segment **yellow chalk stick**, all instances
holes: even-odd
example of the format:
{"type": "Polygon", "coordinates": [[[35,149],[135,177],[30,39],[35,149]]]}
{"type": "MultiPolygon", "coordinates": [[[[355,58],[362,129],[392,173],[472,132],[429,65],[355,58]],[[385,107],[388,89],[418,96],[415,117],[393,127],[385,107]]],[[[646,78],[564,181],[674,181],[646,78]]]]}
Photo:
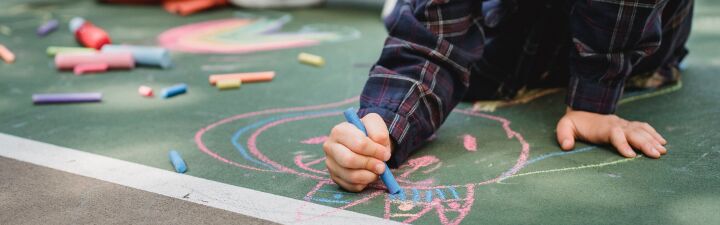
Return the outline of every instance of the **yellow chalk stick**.
{"type": "Polygon", "coordinates": [[[219,90],[223,90],[239,88],[242,82],[241,80],[237,79],[230,79],[226,80],[221,80],[217,81],[216,85],[219,90]]]}
{"type": "Polygon", "coordinates": [[[302,63],[313,66],[320,67],[324,66],[325,62],[323,58],[320,56],[315,55],[303,52],[298,55],[298,60],[302,63]]]}
{"type": "Polygon", "coordinates": [[[92,48],[74,47],[67,47],[51,46],[46,49],[46,53],[50,56],[55,56],[56,54],[67,53],[89,53],[96,52],[96,50],[92,48]]]}
{"type": "Polygon", "coordinates": [[[1,58],[7,63],[13,63],[15,60],[15,55],[8,49],[4,46],[5,45],[0,44],[0,58],[1,58]]]}

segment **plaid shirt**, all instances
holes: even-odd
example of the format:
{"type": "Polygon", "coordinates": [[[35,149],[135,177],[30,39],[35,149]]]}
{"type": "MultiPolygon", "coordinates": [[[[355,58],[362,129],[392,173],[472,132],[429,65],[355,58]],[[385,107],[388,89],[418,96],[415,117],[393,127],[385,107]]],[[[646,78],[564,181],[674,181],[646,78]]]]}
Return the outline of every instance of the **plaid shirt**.
{"type": "MultiPolygon", "coordinates": [[[[470,85],[470,77],[477,75],[473,67],[483,59],[483,49],[487,39],[483,29],[491,23],[496,24],[497,15],[489,16],[484,22],[483,5],[485,1],[485,14],[494,10],[487,3],[495,2],[493,7],[504,4],[500,1],[462,0],[400,0],[392,13],[385,21],[389,34],[378,62],[371,70],[360,100],[360,117],[370,113],[377,113],[384,118],[395,145],[393,156],[388,163],[391,167],[396,167],[405,161],[410,153],[422,146],[444,121],[453,109],[465,95],[470,85]]],[[[658,51],[664,32],[663,12],[679,13],[681,5],[667,2],[680,0],[568,0],[566,6],[572,45],[567,57],[569,81],[566,103],[574,109],[606,114],[613,113],[622,94],[625,80],[642,59],[658,51]]],[[[685,7],[691,9],[692,0],[685,0],[685,7]]],[[[654,69],[661,67],[662,62],[655,62],[654,69]]],[[[682,17],[689,17],[686,11],[682,17]]]]}

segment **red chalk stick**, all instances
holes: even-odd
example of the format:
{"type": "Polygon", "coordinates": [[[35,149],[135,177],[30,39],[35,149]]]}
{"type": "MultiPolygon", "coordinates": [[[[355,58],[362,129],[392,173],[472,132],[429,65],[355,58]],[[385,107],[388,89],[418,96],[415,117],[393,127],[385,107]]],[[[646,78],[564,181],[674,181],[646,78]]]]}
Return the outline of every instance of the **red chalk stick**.
{"type": "Polygon", "coordinates": [[[102,64],[82,64],[75,66],[74,71],[75,75],[82,75],[88,73],[95,73],[104,72],[108,70],[108,64],[100,63],[102,64]]]}

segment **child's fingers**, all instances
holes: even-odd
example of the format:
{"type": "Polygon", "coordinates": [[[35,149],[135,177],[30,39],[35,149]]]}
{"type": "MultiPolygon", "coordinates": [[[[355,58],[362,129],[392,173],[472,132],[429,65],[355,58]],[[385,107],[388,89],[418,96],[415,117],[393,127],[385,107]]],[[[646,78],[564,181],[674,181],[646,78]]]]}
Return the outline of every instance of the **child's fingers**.
{"type": "Polygon", "coordinates": [[[356,153],[362,155],[376,158],[376,159],[385,161],[385,160],[389,159],[390,153],[388,148],[371,140],[370,138],[366,137],[364,133],[352,125],[346,122],[338,125],[331,131],[331,135],[339,144],[343,145],[347,148],[356,153]]]}
{"type": "Polygon", "coordinates": [[[361,155],[357,154],[341,144],[337,143],[330,143],[327,148],[324,148],[326,154],[328,158],[332,158],[338,165],[344,168],[351,169],[363,169],[371,171],[380,174],[385,171],[385,163],[375,158],[361,155]]]}
{"type": "Polygon", "coordinates": [[[617,149],[619,153],[625,157],[631,158],[636,157],[636,154],[633,149],[629,145],[624,132],[621,128],[616,128],[611,130],[610,142],[611,142],[613,146],[617,149]]]}
{"type": "Polygon", "coordinates": [[[575,138],[574,125],[570,119],[566,118],[562,118],[558,123],[556,128],[557,136],[557,140],[563,150],[572,150],[574,147],[575,138]]]}
{"type": "Polygon", "coordinates": [[[337,184],[344,189],[351,192],[359,192],[363,190],[367,185],[356,184],[352,184],[347,182],[335,175],[331,173],[331,179],[337,184]]]}
{"type": "Polygon", "coordinates": [[[330,173],[349,184],[357,185],[358,184],[362,185],[366,185],[378,179],[378,175],[372,172],[362,169],[347,169],[340,166],[332,159],[326,159],[326,164],[328,168],[333,173],[330,173]]]}
{"type": "Polygon", "coordinates": [[[667,142],[652,126],[647,123],[642,123],[638,122],[639,127],[640,127],[646,131],[662,145],[668,144],[667,143],[667,142]]]}
{"type": "Polygon", "coordinates": [[[389,132],[387,126],[381,116],[376,113],[370,113],[365,116],[361,119],[368,133],[368,137],[375,142],[384,146],[390,147],[391,141],[390,143],[389,132]]]}
{"type": "Polygon", "coordinates": [[[646,156],[653,158],[658,158],[662,155],[655,147],[659,145],[651,135],[646,132],[642,129],[632,129],[627,132],[627,138],[630,144],[634,147],[641,150],[646,156]]]}

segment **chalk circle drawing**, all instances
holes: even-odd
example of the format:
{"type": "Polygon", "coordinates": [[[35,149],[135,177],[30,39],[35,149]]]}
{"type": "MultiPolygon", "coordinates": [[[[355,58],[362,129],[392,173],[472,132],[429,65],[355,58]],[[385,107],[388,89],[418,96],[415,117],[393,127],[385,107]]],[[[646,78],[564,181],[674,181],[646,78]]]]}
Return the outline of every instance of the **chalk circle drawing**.
{"type": "MultiPolygon", "coordinates": [[[[411,223],[434,211],[441,224],[459,224],[471,212],[475,199],[474,193],[477,187],[494,183],[502,184],[504,180],[525,176],[603,167],[633,161],[641,157],[617,159],[613,161],[521,173],[519,171],[529,165],[551,158],[583,153],[598,149],[594,146],[589,146],[570,151],[554,151],[529,159],[530,145],[521,134],[510,127],[511,121],[502,117],[457,108],[453,112],[466,116],[477,118],[500,127],[501,135],[513,142],[517,142],[518,147],[510,160],[514,162],[490,176],[466,176],[469,182],[441,182],[431,177],[447,168],[453,168],[441,159],[431,154],[415,156],[393,171],[402,189],[399,194],[389,195],[381,183],[375,183],[366,191],[359,193],[350,193],[340,190],[330,178],[324,164],[324,155],[320,146],[327,138],[326,134],[312,134],[297,132],[291,136],[303,136],[286,148],[260,148],[260,136],[265,133],[270,133],[271,128],[287,128],[290,124],[312,121],[323,118],[335,118],[330,121],[324,121],[332,124],[343,120],[341,115],[346,106],[358,101],[358,96],[334,103],[297,107],[271,109],[240,114],[220,120],[204,127],[197,131],[194,138],[199,150],[221,162],[250,171],[289,174],[315,183],[303,197],[306,201],[335,206],[334,211],[325,212],[315,216],[302,215],[304,206],[298,207],[295,217],[297,221],[307,221],[320,216],[327,216],[339,211],[374,201],[382,201],[384,208],[379,213],[385,218],[411,223]],[[230,155],[224,156],[209,147],[203,140],[204,135],[221,126],[240,127],[230,137],[230,141],[243,160],[240,162],[229,159],[230,155]],[[291,151],[303,145],[313,147],[311,151],[291,151]],[[280,153],[281,157],[273,159],[263,153],[280,153]],[[247,136],[244,145],[240,139],[247,136]]],[[[461,137],[463,145],[457,149],[464,159],[483,155],[476,137],[486,137],[488,133],[482,136],[464,133],[461,137]]],[[[618,104],[623,104],[679,90],[683,84],[679,82],[669,87],[640,94],[622,99],[618,104]]],[[[286,132],[278,135],[288,136],[286,132]]]]}
{"type": "MultiPolygon", "coordinates": [[[[290,124],[325,118],[333,118],[332,122],[340,118],[344,107],[357,101],[358,97],[328,104],[300,107],[272,109],[241,114],[220,120],[201,129],[195,134],[195,141],[201,151],[221,162],[251,171],[289,174],[316,182],[315,187],[309,186],[307,194],[303,198],[308,201],[336,206],[336,211],[324,212],[321,216],[330,215],[335,212],[375,200],[384,202],[385,207],[380,211],[386,219],[399,220],[408,224],[434,211],[442,224],[459,224],[471,211],[475,198],[475,187],[494,183],[517,173],[527,162],[530,151],[530,147],[521,134],[511,129],[509,120],[501,117],[464,110],[454,111],[467,116],[489,120],[498,125],[504,136],[513,141],[517,142],[516,157],[508,168],[486,179],[478,178],[465,183],[447,184],[439,184],[433,179],[415,180],[413,174],[433,174],[442,164],[441,159],[433,155],[425,155],[412,158],[394,171],[403,190],[400,194],[388,195],[382,183],[374,183],[367,191],[359,193],[350,193],[342,191],[331,180],[325,167],[323,153],[320,144],[326,140],[326,134],[304,134],[294,145],[310,145],[314,152],[304,151],[291,154],[296,147],[290,145],[285,149],[262,149],[261,136],[273,129],[280,130],[290,124]],[[209,148],[203,140],[205,134],[219,126],[243,123],[230,138],[233,145],[244,161],[235,161],[228,158],[237,156],[224,156],[209,148]],[[269,156],[283,155],[284,159],[274,159],[269,156]]],[[[302,215],[302,208],[298,208],[296,217],[297,221],[310,220],[314,217],[302,215]]]]}
{"type": "Polygon", "coordinates": [[[160,34],[157,39],[160,45],[175,51],[195,53],[239,54],[311,46],[327,42],[335,42],[355,39],[360,37],[360,32],[356,29],[345,26],[325,24],[308,24],[294,32],[282,31],[284,26],[293,20],[289,14],[271,13],[265,16],[243,13],[237,13],[234,18],[214,20],[184,25],[167,30],[160,34]]]}

